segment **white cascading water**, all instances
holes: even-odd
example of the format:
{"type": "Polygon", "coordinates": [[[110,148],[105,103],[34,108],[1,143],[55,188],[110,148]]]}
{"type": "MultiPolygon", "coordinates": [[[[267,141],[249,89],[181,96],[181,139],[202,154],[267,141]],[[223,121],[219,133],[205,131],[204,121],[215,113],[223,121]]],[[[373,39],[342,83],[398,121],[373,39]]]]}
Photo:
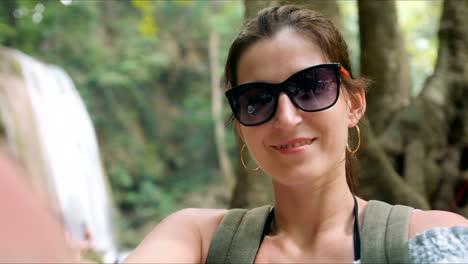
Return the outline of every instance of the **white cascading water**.
{"type": "Polygon", "coordinates": [[[20,64],[32,105],[39,132],[40,143],[45,151],[42,155],[52,180],[61,209],[65,226],[73,239],[84,240],[85,233],[89,231],[92,235],[92,247],[99,252],[114,254],[116,250],[112,233],[110,217],[111,206],[110,199],[106,186],[95,133],[90,117],[70,77],[60,68],[42,63],[16,50],[14,55],[20,64]]]}

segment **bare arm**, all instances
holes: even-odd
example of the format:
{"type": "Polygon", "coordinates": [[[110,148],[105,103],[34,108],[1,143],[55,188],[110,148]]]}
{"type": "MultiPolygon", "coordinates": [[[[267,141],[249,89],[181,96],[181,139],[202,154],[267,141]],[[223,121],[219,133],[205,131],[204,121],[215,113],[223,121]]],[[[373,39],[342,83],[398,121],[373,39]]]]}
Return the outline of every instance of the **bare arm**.
{"type": "Polygon", "coordinates": [[[451,212],[434,210],[430,211],[419,211],[419,210],[412,213],[408,235],[409,239],[413,238],[416,234],[421,233],[427,230],[438,227],[464,226],[468,226],[468,220],[462,216],[451,212]]]}
{"type": "Polygon", "coordinates": [[[162,221],[140,244],[125,261],[125,263],[199,263],[204,262],[211,238],[226,211],[222,210],[198,209],[184,209],[173,214],[162,221]]]}
{"type": "Polygon", "coordinates": [[[26,172],[0,147],[0,210],[1,214],[0,221],[0,263],[9,263],[13,262],[22,263],[69,263],[73,262],[72,256],[65,240],[65,232],[57,220],[50,213],[34,194],[28,183],[24,180],[27,179],[26,172]]]}

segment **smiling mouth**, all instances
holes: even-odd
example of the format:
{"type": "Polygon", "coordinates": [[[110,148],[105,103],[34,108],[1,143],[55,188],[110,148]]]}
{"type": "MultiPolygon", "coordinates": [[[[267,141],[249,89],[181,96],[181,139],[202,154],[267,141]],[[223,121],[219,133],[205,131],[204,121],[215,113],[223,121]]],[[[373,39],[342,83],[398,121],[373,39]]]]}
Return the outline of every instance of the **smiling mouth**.
{"type": "Polygon", "coordinates": [[[306,145],[310,145],[315,140],[313,139],[308,139],[310,140],[306,140],[290,144],[279,145],[277,146],[272,146],[276,149],[282,149],[295,148],[306,145]]]}

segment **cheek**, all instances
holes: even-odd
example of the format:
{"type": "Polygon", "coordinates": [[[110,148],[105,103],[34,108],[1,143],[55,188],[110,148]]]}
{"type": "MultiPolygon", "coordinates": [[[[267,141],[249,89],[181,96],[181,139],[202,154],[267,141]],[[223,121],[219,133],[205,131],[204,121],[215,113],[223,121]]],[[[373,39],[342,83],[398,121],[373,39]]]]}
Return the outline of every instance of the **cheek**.
{"type": "Polygon", "coordinates": [[[261,128],[242,127],[241,130],[241,134],[242,132],[244,142],[247,146],[250,152],[256,156],[262,152],[263,146],[263,137],[264,133],[261,128]]]}
{"type": "Polygon", "coordinates": [[[346,93],[347,92],[342,90],[344,94],[340,94],[340,97],[338,102],[337,103],[337,104],[340,103],[340,107],[342,111],[345,124],[349,127],[351,123],[355,117],[351,109],[352,102],[351,101],[350,95],[349,95],[346,93]]]}
{"type": "Polygon", "coordinates": [[[325,133],[324,138],[325,147],[335,153],[340,153],[344,151],[346,146],[348,135],[348,108],[346,104],[343,100],[339,100],[334,108],[330,109],[329,115],[323,117],[322,123],[324,127],[323,133],[325,133]]]}
{"type": "Polygon", "coordinates": [[[342,145],[344,144],[342,143],[346,144],[347,130],[347,126],[343,121],[342,119],[340,120],[333,120],[336,122],[328,122],[324,129],[323,133],[325,133],[324,138],[325,136],[325,141],[327,146],[332,148],[332,149],[342,145]]]}
{"type": "Polygon", "coordinates": [[[337,130],[346,130],[349,124],[350,120],[350,115],[351,111],[350,110],[349,101],[346,96],[342,95],[340,95],[339,99],[334,107],[333,111],[335,116],[333,117],[334,121],[332,125],[334,125],[335,126],[337,130]],[[342,127],[344,126],[345,128],[342,127]]]}

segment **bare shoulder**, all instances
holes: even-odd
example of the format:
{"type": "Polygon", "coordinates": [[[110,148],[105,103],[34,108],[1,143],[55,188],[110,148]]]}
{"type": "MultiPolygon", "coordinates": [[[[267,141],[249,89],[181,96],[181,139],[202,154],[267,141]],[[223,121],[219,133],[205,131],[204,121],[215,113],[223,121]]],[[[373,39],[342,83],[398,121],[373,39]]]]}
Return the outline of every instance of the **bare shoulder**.
{"type": "Polygon", "coordinates": [[[413,212],[410,220],[409,231],[408,235],[409,239],[413,238],[416,234],[421,233],[427,230],[438,227],[464,226],[468,226],[468,220],[462,216],[451,212],[434,210],[427,211],[417,210],[413,212]]]}
{"type": "Polygon", "coordinates": [[[208,209],[188,208],[176,212],[170,215],[155,227],[125,261],[127,263],[198,263],[204,262],[211,238],[227,211],[223,209],[208,209]]]}

